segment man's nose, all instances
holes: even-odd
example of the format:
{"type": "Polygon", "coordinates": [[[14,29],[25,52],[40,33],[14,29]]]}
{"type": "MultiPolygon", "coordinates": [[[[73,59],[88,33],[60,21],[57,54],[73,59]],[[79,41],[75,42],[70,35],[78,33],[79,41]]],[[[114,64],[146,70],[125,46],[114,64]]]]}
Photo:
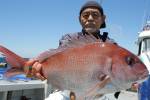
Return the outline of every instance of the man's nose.
{"type": "Polygon", "coordinates": [[[88,21],[93,21],[93,16],[90,14],[88,18],[88,21]]]}

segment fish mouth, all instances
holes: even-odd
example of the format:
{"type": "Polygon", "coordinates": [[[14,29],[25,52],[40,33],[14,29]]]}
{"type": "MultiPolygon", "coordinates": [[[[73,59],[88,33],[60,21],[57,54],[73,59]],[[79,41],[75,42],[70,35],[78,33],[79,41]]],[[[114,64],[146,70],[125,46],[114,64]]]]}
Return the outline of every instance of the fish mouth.
{"type": "MultiPolygon", "coordinates": [[[[148,79],[148,75],[149,75],[148,71],[144,71],[142,74],[142,77],[138,77],[138,80],[135,82],[140,83],[141,83],[146,80],[148,79]]],[[[141,74],[137,75],[140,76],[141,76],[141,74]]]]}

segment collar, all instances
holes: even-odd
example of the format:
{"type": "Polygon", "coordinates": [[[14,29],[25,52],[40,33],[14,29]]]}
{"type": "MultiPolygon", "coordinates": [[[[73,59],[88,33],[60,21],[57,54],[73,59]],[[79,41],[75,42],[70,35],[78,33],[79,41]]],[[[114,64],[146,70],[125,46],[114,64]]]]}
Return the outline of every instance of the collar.
{"type": "MultiPolygon", "coordinates": [[[[102,37],[102,35],[101,35],[99,30],[94,33],[92,35],[98,39],[101,39],[102,37]]],[[[82,30],[82,34],[85,35],[89,35],[88,31],[87,33],[83,28],[82,30]]]]}

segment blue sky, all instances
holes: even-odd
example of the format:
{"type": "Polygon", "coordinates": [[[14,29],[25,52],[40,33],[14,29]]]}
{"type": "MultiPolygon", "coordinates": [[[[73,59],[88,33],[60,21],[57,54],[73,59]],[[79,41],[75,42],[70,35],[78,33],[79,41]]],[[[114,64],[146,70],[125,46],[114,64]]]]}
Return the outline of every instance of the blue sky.
{"type": "MultiPolygon", "coordinates": [[[[51,48],[57,48],[59,39],[66,33],[72,33],[81,31],[81,27],[78,19],[79,13],[81,6],[88,0],[0,0],[0,44],[10,49],[23,57],[34,57],[42,52],[51,48]]],[[[101,31],[105,31],[109,32],[109,36],[115,40],[118,44],[136,54],[137,54],[137,47],[135,43],[138,37],[138,33],[141,29],[144,22],[145,15],[149,8],[147,5],[149,2],[149,0],[97,0],[98,2],[102,2],[102,4],[106,18],[107,27],[101,31]]]]}

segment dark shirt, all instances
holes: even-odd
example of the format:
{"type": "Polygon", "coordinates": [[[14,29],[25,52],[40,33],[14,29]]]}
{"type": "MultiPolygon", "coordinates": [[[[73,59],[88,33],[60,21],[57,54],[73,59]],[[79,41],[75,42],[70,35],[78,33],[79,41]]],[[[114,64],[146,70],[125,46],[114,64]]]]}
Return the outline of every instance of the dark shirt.
{"type": "MultiPolygon", "coordinates": [[[[62,37],[59,41],[59,48],[64,47],[71,47],[78,46],[89,43],[98,42],[98,41],[103,42],[104,36],[103,38],[103,34],[102,36],[99,31],[93,35],[89,34],[84,31],[75,33],[66,34],[63,36],[62,37]]],[[[105,40],[105,42],[110,42],[115,43],[113,39],[111,39],[107,36],[105,40]]]]}

